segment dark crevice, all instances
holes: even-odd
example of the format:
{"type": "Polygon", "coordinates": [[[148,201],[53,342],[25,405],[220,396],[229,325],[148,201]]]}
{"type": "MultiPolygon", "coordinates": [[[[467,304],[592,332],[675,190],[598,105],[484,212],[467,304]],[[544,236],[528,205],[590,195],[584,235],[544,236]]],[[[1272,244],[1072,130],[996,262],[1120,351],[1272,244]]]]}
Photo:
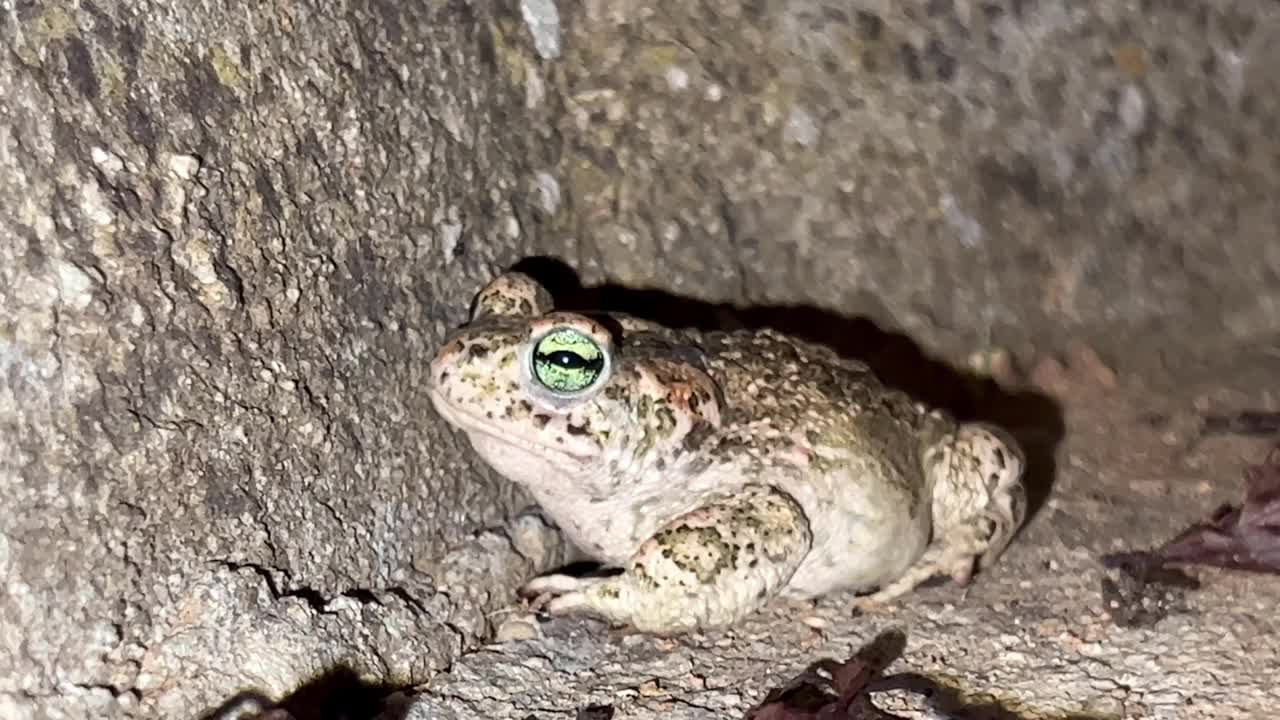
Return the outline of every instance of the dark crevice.
{"type": "Polygon", "coordinates": [[[358,587],[346,589],[329,596],[313,588],[303,586],[285,590],[280,587],[275,578],[275,573],[280,572],[257,563],[222,560],[214,560],[215,565],[238,572],[244,570],[251,571],[265,583],[270,594],[274,600],[293,598],[302,600],[314,611],[319,614],[328,614],[326,607],[334,599],[341,597],[353,599],[362,604],[381,607],[386,605],[377,594],[385,593],[398,599],[415,614],[425,615],[429,614],[425,605],[413,595],[409,589],[398,586],[371,588],[358,587]]]}
{"type": "Polygon", "coordinates": [[[428,612],[424,604],[410,593],[407,589],[396,586],[385,588],[387,593],[399,599],[418,614],[426,615],[428,612]]]}
{"type": "Polygon", "coordinates": [[[281,590],[271,569],[256,563],[218,560],[214,564],[236,572],[247,570],[251,571],[263,581],[273,599],[278,601],[287,598],[294,598],[303,600],[312,610],[320,614],[326,613],[325,607],[328,601],[322,593],[310,588],[303,587],[286,590],[281,590]]]}

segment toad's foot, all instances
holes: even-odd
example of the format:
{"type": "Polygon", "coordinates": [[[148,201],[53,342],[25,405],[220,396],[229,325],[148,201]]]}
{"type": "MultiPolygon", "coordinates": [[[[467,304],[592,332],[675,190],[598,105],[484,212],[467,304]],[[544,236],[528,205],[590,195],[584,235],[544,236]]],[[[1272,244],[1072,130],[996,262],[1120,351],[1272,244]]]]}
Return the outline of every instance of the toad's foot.
{"type": "Polygon", "coordinates": [[[767,603],[789,580],[810,547],[812,536],[800,506],[791,497],[766,486],[749,486],[733,496],[719,499],[692,511],[667,524],[637,550],[624,573],[609,577],[576,578],[564,575],[548,575],[534,579],[521,590],[525,596],[554,596],[544,608],[553,615],[587,613],[649,633],[663,635],[728,626],[767,603]]]}
{"type": "Polygon", "coordinates": [[[975,569],[987,568],[997,560],[1025,519],[1027,500],[1022,478],[1026,461],[1015,442],[1000,429],[984,424],[963,424],[956,435],[926,454],[927,471],[933,474],[934,491],[932,509],[934,535],[929,546],[919,560],[900,577],[876,592],[855,601],[859,609],[871,609],[909,592],[936,575],[946,574],[962,587],[968,584],[975,569]]]}

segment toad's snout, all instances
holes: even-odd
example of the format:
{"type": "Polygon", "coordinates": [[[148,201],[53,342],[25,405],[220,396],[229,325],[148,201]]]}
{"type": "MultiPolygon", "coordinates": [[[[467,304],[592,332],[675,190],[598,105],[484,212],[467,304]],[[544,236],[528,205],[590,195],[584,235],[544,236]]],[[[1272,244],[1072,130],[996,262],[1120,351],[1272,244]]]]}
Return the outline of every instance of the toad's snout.
{"type": "Polygon", "coordinates": [[[457,424],[457,418],[452,405],[456,401],[452,396],[458,392],[458,384],[453,375],[458,372],[457,364],[460,347],[455,343],[449,343],[442,347],[430,361],[427,390],[428,396],[435,410],[450,424],[457,424]]]}
{"type": "Polygon", "coordinates": [[[442,380],[446,377],[448,370],[448,364],[442,354],[438,354],[431,360],[429,371],[429,389],[436,390],[440,387],[442,380]]]}
{"type": "Polygon", "coordinates": [[[443,345],[436,353],[430,362],[429,373],[429,387],[434,391],[439,391],[447,382],[451,373],[455,370],[459,356],[463,349],[463,344],[456,340],[451,340],[443,345]]]}

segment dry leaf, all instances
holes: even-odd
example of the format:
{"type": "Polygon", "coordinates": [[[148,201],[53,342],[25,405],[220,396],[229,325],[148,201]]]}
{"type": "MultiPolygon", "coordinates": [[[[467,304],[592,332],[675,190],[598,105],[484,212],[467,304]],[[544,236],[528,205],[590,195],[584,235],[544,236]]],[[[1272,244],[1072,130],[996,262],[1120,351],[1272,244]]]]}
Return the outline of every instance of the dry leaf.
{"type": "Polygon", "coordinates": [[[1262,464],[1247,468],[1244,472],[1245,488],[1243,503],[1238,507],[1222,506],[1205,521],[1191,526],[1169,542],[1150,552],[1126,553],[1107,556],[1104,561],[1109,567],[1126,567],[1195,564],[1280,575],[1280,444],[1276,444],[1262,464]]]}
{"type": "Polygon", "coordinates": [[[871,704],[868,690],[871,683],[901,652],[906,638],[900,633],[891,631],[883,634],[852,657],[843,662],[825,661],[817,663],[788,685],[771,693],[762,704],[747,714],[747,720],[891,720],[897,717],[880,711],[871,704]]]}

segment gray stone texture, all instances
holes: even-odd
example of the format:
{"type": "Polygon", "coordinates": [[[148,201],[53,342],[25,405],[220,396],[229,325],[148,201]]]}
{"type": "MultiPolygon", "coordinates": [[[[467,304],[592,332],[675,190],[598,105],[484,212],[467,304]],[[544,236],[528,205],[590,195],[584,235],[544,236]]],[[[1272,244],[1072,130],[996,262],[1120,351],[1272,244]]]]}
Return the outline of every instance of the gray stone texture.
{"type": "MultiPolygon", "coordinates": [[[[664,287],[689,296],[724,301],[815,305],[865,315],[909,333],[927,346],[954,351],[977,342],[1052,344],[1066,332],[1090,337],[1106,351],[1129,350],[1134,336],[1183,349],[1275,332],[1280,311],[1279,150],[1274,130],[1280,111],[1280,7],[1267,3],[890,0],[710,3],[612,1],[565,5],[563,56],[521,76],[530,96],[548,95],[547,112],[529,135],[534,146],[553,148],[565,205],[554,226],[578,242],[569,255],[589,278],[664,287]]],[[[529,61],[503,53],[508,68],[529,61]]]]}
{"type": "MultiPolygon", "coordinates": [[[[513,489],[494,480],[434,417],[425,394],[425,361],[449,325],[461,321],[476,283],[527,250],[514,207],[524,202],[519,167],[503,146],[504,91],[485,56],[487,7],[434,3],[292,4],[36,2],[5,8],[0,63],[0,495],[0,717],[192,716],[244,687],[276,695],[338,662],[392,684],[422,683],[488,629],[484,612],[507,597],[449,567],[447,553],[524,503],[513,489]]],[[[487,577],[500,592],[531,570],[520,556],[497,554],[487,577]]]]}
{"type": "MultiPolygon", "coordinates": [[[[526,256],[560,257],[588,283],[653,288],[707,303],[809,306],[869,318],[950,360],[995,344],[1027,356],[1083,337],[1123,369],[1161,363],[1200,368],[1280,337],[1280,73],[1280,9],[1273,3],[878,0],[721,3],[604,1],[278,2],[9,0],[0,10],[0,718],[196,717],[248,689],[275,699],[338,665],[391,688],[431,685],[411,712],[416,717],[559,717],[633,687],[627,717],[719,717],[757,700],[763,682],[803,666],[808,646],[775,655],[746,629],[729,651],[591,634],[591,623],[556,623],[569,640],[528,640],[468,654],[493,633],[519,581],[562,556],[555,537],[533,517],[501,530],[527,498],[486,470],[428,407],[424,363],[486,278],[526,256]]],[[[1026,639],[1008,615],[969,605],[929,625],[930,595],[908,617],[947,650],[918,667],[1009,691],[1039,709],[1161,717],[1240,717],[1259,702],[1276,667],[1240,660],[1258,642],[1275,658],[1273,613],[1253,605],[1276,586],[1254,579],[1228,584],[1226,607],[1075,654],[1026,639]]],[[[1154,542],[1198,515],[1207,497],[1174,493],[1142,523],[1096,519],[1149,503],[1116,472],[1110,501],[1093,500],[1119,450],[1087,445],[1127,433],[1147,406],[1137,401],[1066,425],[1112,427],[1061,451],[1059,487],[1085,498],[1038,520],[1007,572],[1087,575],[1089,552],[1107,548],[1099,522],[1135,543],[1154,542]]],[[[1209,447],[1203,466],[1166,475],[1198,483],[1236,475],[1240,447],[1209,447]]],[[[1081,604],[1094,587],[1074,578],[1020,622],[1045,622],[1081,604]]],[[[813,653],[850,649],[880,629],[832,612],[833,640],[813,653]]],[[[1024,587],[1010,574],[976,595],[993,604],[1024,587]]],[[[1275,354],[1259,351],[1240,377],[1274,377],[1275,354]]],[[[1228,403],[1276,404],[1254,385],[1226,393],[1228,403]]],[[[791,642],[795,613],[776,616],[770,640],[791,642]]],[[[1235,497],[1230,479],[1212,497],[1235,497]]]]}

